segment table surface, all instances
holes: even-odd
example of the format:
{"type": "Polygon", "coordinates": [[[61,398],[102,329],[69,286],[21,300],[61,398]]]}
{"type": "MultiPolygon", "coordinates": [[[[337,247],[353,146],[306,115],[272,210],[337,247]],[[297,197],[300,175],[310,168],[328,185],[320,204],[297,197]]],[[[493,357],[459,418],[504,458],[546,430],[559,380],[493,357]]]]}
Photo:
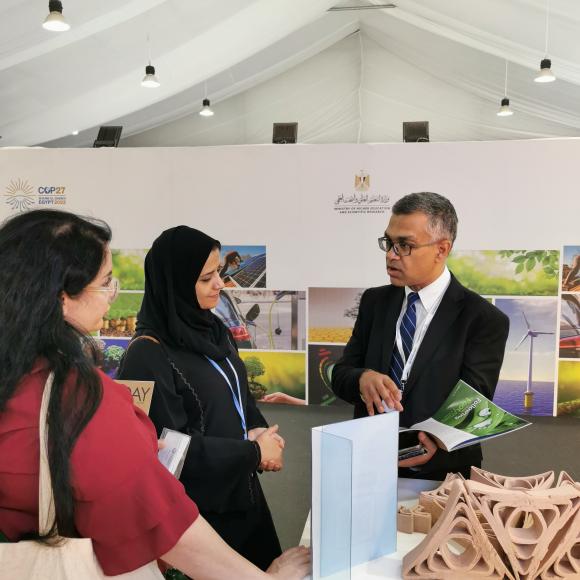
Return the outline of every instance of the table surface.
{"type": "MultiPolygon", "coordinates": [[[[396,552],[351,568],[350,575],[351,580],[374,579],[400,580],[402,576],[402,558],[425,538],[425,534],[416,533],[410,534],[397,532],[397,548],[396,552]]],[[[417,503],[420,492],[435,489],[442,483],[438,481],[408,479],[400,478],[398,482],[398,504],[410,507],[417,503]]],[[[310,515],[309,513],[299,545],[310,546],[310,515]]],[[[325,577],[329,580],[348,577],[346,573],[325,577]]]]}

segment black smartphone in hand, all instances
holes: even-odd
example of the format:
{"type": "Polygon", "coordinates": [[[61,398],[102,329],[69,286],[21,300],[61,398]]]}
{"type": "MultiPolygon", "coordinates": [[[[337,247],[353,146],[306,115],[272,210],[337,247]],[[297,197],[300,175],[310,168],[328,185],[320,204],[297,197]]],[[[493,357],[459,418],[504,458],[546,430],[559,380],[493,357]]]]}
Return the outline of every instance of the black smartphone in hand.
{"type": "Polygon", "coordinates": [[[419,444],[414,446],[401,449],[399,449],[398,454],[398,459],[399,461],[407,459],[418,456],[423,455],[427,453],[427,449],[421,444],[419,444]]]}

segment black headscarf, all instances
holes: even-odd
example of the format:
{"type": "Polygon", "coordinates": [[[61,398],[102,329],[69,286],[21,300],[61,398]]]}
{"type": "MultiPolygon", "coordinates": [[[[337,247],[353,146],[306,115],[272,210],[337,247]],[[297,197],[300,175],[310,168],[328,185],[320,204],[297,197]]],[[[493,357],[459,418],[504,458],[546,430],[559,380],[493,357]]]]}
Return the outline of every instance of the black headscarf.
{"type": "Polygon", "coordinates": [[[215,360],[223,360],[229,353],[229,343],[226,328],[219,318],[210,311],[200,308],[196,295],[195,286],[199,276],[212,250],[221,246],[218,241],[195,229],[185,226],[179,226],[164,231],[154,242],[145,259],[145,290],[143,302],[138,316],[137,335],[148,334],[152,335],[168,345],[206,355],[215,360]]]}

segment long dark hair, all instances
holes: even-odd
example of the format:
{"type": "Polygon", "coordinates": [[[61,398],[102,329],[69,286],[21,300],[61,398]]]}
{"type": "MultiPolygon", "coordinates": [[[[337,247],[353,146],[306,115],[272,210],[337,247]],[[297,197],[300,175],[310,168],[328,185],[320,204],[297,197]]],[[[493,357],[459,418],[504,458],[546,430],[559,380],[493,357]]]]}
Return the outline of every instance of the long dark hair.
{"type": "MultiPolygon", "coordinates": [[[[110,229],[104,222],[80,217],[63,211],[35,210],[9,218],[0,229],[0,416],[21,380],[41,357],[46,359],[55,376],[48,411],[48,455],[55,503],[57,532],[63,536],[73,537],[77,535],[74,523],[74,509],[69,460],[75,441],[97,409],[102,395],[102,383],[95,369],[97,350],[94,341],[64,320],[61,299],[63,292],[74,298],[96,277],[102,265],[111,235],[110,229]]],[[[56,532],[54,525],[47,538],[53,537],[56,532]]]]}

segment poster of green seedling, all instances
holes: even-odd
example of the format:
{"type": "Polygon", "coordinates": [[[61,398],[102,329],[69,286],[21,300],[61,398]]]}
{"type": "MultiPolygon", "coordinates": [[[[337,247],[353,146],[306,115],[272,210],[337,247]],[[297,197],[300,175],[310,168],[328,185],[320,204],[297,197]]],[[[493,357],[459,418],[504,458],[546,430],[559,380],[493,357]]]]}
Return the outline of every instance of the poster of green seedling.
{"type": "Polygon", "coordinates": [[[563,361],[559,361],[557,416],[570,416],[580,418],[580,361],[563,361]]]}
{"type": "Polygon", "coordinates": [[[558,295],[560,251],[554,250],[460,250],[453,251],[447,262],[449,268],[461,283],[470,289],[482,295],[501,296],[554,296],[558,295]]]}
{"type": "Polygon", "coordinates": [[[138,290],[143,291],[145,283],[144,272],[144,261],[147,250],[122,250],[117,249],[112,250],[113,270],[113,276],[119,279],[122,290],[138,290]]]}
{"type": "Polygon", "coordinates": [[[140,309],[144,294],[141,292],[121,292],[111,307],[104,320],[103,327],[100,332],[100,336],[105,337],[130,337],[135,333],[137,316],[140,309]]]}

